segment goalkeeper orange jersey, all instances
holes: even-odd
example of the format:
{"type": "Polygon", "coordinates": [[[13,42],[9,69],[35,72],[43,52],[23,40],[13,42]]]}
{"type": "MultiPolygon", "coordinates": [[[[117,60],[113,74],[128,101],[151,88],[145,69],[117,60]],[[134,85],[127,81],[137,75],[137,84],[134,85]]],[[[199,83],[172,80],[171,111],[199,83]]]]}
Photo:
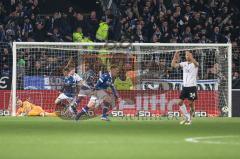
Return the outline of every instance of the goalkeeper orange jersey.
{"type": "Polygon", "coordinates": [[[26,113],[28,115],[32,116],[39,115],[45,111],[41,108],[43,107],[41,107],[31,103],[28,101],[24,101],[22,104],[22,106],[18,108],[17,113],[18,115],[22,113],[26,113]]]}

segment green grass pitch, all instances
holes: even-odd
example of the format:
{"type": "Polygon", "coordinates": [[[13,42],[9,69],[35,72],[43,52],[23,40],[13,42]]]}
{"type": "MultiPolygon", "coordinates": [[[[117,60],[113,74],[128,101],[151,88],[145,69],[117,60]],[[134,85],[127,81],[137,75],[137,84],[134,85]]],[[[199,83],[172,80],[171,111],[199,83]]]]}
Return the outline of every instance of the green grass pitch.
{"type": "Polygon", "coordinates": [[[97,118],[78,122],[64,120],[57,118],[23,117],[0,117],[0,159],[49,159],[88,159],[92,158],[101,159],[188,159],[240,159],[240,118],[199,118],[194,120],[192,126],[187,126],[179,125],[179,120],[169,120],[165,119],[159,120],[120,120],[114,119],[110,122],[101,121],[97,118]]]}

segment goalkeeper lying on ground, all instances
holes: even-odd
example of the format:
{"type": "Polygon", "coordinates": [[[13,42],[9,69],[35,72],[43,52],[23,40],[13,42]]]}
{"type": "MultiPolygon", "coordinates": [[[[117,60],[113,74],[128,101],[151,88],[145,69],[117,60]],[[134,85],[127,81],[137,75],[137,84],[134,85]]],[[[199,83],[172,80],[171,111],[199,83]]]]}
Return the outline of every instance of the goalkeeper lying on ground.
{"type": "Polygon", "coordinates": [[[48,116],[55,117],[57,116],[56,113],[49,113],[43,110],[41,106],[38,106],[26,100],[24,101],[20,100],[22,99],[17,99],[17,108],[18,106],[17,112],[17,116],[48,116]]]}

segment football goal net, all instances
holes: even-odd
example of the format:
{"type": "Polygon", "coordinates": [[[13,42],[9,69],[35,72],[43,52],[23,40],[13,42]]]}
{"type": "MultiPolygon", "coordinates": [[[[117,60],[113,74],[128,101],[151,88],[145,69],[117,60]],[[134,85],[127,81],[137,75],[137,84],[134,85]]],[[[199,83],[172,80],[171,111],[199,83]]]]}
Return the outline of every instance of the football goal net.
{"type": "MultiPolygon", "coordinates": [[[[16,116],[17,104],[17,99],[26,100],[40,106],[45,110],[49,112],[56,111],[56,106],[54,102],[60,93],[63,86],[63,69],[72,58],[76,71],[88,84],[94,86],[100,75],[108,71],[113,64],[119,68],[119,72],[117,76],[113,78],[115,86],[119,93],[122,100],[113,104],[110,112],[114,116],[134,115],[149,116],[167,116],[170,114],[179,115],[179,108],[177,104],[182,87],[183,77],[183,73],[181,68],[175,69],[171,67],[171,62],[176,51],[180,53],[180,62],[185,60],[185,52],[190,51],[195,59],[199,63],[197,81],[197,90],[198,98],[195,104],[195,116],[231,116],[231,44],[179,44],[147,43],[61,43],[39,42],[13,42],[13,49],[12,87],[11,91],[4,93],[6,106],[13,116],[16,116]]],[[[78,105],[78,110],[87,103],[89,97],[87,95],[78,105]]],[[[94,113],[101,113],[96,110],[94,113]]],[[[110,95],[112,90],[109,90],[110,95]]]]}

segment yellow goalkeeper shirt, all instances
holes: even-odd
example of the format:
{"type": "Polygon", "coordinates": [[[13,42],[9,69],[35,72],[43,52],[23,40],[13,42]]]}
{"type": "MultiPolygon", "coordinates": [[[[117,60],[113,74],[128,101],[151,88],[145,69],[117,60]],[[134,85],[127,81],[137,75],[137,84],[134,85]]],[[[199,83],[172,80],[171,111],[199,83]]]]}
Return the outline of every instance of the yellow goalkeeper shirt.
{"type": "Polygon", "coordinates": [[[131,79],[128,77],[127,77],[125,81],[123,81],[118,77],[117,77],[114,82],[114,84],[117,90],[131,90],[133,88],[133,84],[131,79]]]}
{"type": "Polygon", "coordinates": [[[28,101],[24,101],[22,104],[22,106],[18,108],[17,113],[18,114],[24,113],[28,113],[30,111],[35,107],[36,107],[36,105],[31,103],[28,101]]]}

